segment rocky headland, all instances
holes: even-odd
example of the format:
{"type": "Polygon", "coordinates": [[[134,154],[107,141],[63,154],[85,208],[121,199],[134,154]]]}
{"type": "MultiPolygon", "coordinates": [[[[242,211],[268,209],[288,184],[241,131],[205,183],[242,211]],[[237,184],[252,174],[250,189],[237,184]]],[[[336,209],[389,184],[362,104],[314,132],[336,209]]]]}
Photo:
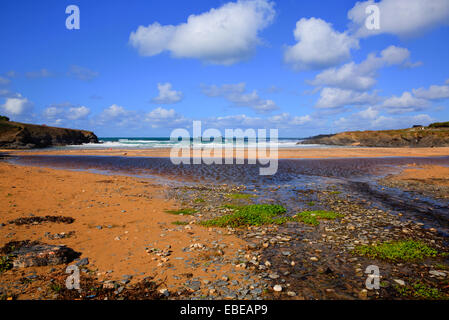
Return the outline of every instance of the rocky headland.
{"type": "Polygon", "coordinates": [[[75,145],[86,143],[98,143],[98,138],[94,133],[90,131],[53,127],[41,125],[28,124],[10,121],[2,117],[4,119],[0,119],[0,148],[11,149],[25,149],[42,148],[54,146],[75,145]]]}
{"type": "Polygon", "coordinates": [[[319,144],[326,145],[349,146],[374,147],[445,147],[449,146],[449,122],[443,123],[434,123],[428,126],[415,126],[411,128],[395,130],[367,131],[351,131],[328,135],[321,135],[307,138],[297,144],[319,144]]]}

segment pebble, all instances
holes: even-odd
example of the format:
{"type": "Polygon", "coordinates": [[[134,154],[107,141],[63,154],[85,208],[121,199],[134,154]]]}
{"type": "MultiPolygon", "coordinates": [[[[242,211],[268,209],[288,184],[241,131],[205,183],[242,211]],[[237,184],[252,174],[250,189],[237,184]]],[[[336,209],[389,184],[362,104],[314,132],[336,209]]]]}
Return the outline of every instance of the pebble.
{"type": "Polygon", "coordinates": [[[402,286],[405,286],[405,282],[404,281],[399,279],[396,279],[393,281],[402,286]]]}
{"type": "Polygon", "coordinates": [[[170,294],[168,290],[166,289],[161,289],[160,288],[159,293],[166,297],[168,297],[170,294]]]}
{"type": "Polygon", "coordinates": [[[277,292],[281,292],[283,289],[281,285],[275,285],[273,288],[273,290],[277,292]]]}
{"type": "Polygon", "coordinates": [[[446,273],[434,270],[430,270],[432,271],[429,271],[429,274],[433,276],[440,277],[446,277],[446,273]]]}

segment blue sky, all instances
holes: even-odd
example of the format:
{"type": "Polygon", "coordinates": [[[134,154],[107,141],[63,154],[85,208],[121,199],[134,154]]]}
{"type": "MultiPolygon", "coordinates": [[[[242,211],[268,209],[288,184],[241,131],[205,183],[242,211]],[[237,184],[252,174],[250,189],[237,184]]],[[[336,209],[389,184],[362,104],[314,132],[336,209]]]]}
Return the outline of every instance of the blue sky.
{"type": "Polygon", "coordinates": [[[3,44],[0,53],[0,114],[7,114],[12,120],[92,130],[100,136],[168,136],[174,128],[190,128],[193,120],[203,120],[203,128],[278,128],[280,136],[297,137],[348,130],[400,128],[418,124],[449,120],[449,40],[449,0],[420,0],[344,1],[257,0],[241,1],[118,1],[5,0],[0,3],[0,31],[3,44]],[[80,30],[66,29],[66,6],[76,4],[80,11],[80,30]],[[365,7],[376,4],[380,14],[379,29],[367,30],[365,7]]]}

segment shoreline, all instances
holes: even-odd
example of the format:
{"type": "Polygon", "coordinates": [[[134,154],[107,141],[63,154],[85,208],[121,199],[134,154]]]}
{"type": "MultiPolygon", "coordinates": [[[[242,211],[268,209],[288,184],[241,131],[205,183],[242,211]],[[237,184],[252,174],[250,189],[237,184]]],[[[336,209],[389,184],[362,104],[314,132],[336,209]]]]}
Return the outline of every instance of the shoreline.
{"type": "MultiPolygon", "coordinates": [[[[358,147],[352,148],[337,148],[297,148],[293,149],[287,148],[278,149],[277,159],[315,159],[338,158],[366,158],[389,157],[436,157],[449,156],[449,147],[433,148],[364,148],[358,147]]],[[[8,155],[81,155],[114,156],[145,157],[166,158],[170,157],[170,148],[152,149],[110,149],[112,150],[98,149],[93,150],[87,149],[74,149],[54,150],[50,149],[44,150],[12,150],[0,149],[0,153],[2,152],[8,155]]],[[[239,152],[239,158],[243,149],[233,149],[234,158],[239,152]]],[[[262,156],[259,158],[276,158],[276,155],[262,156]]],[[[248,150],[244,150],[244,159],[248,158],[248,150]]],[[[193,155],[191,149],[189,154],[193,155]]],[[[221,156],[223,159],[224,150],[221,156]]]]}
{"type": "MultiPolygon", "coordinates": [[[[394,240],[409,241],[416,239],[442,253],[448,254],[445,239],[434,229],[425,227],[405,215],[398,215],[370,206],[369,198],[342,191],[332,184],[322,190],[312,186],[295,191],[298,208],[287,212],[289,217],[304,210],[328,210],[335,213],[338,218],[319,220],[317,226],[295,220],[280,224],[276,223],[232,227],[206,226],[202,222],[233,214],[232,206],[250,206],[258,203],[271,204],[280,202],[276,198],[277,186],[269,187],[264,195],[258,190],[241,185],[202,184],[177,187],[158,184],[154,179],[37,167],[0,162],[0,195],[6,205],[0,208],[0,248],[13,241],[38,241],[52,245],[65,245],[81,253],[80,259],[88,258],[88,264],[80,267],[83,286],[95,286],[99,288],[96,294],[77,294],[65,288],[65,268],[70,264],[12,269],[0,272],[0,294],[16,299],[147,299],[276,299],[402,299],[406,297],[397,287],[398,283],[412,295],[414,282],[432,289],[441,298],[449,297],[448,289],[441,280],[447,276],[449,265],[447,259],[439,256],[428,259],[422,264],[376,259],[353,253],[356,248],[394,240]],[[375,263],[382,271],[382,288],[374,291],[366,291],[364,268],[375,263]],[[74,223],[39,222],[18,225],[13,222],[18,219],[44,217],[48,215],[74,218],[74,223]],[[134,288],[147,288],[150,280],[158,284],[153,291],[138,290],[134,288]],[[194,210],[186,214],[168,214],[166,210],[194,210]],[[345,279],[345,286],[341,285],[339,278],[345,279]]],[[[438,166],[411,166],[389,178],[395,181],[421,179],[426,183],[446,184],[449,177],[449,169],[438,166]]]]}

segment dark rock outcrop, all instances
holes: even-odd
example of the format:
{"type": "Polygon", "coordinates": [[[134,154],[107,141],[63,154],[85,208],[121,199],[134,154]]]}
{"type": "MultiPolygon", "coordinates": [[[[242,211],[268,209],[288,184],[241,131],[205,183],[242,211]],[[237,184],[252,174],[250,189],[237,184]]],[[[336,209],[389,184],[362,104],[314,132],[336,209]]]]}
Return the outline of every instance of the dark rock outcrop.
{"type": "Polygon", "coordinates": [[[55,265],[68,263],[79,257],[81,254],[68,247],[61,245],[51,245],[34,241],[24,240],[26,241],[17,241],[6,244],[0,251],[6,254],[11,258],[13,266],[21,268],[35,266],[55,265]]]}
{"type": "Polygon", "coordinates": [[[449,147],[449,128],[445,127],[434,128],[435,127],[419,127],[406,129],[396,130],[368,131],[360,131],[344,132],[332,135],[324,135],[307,138],[297,144],[320,144],[327,145],[350,146],[377,147],[449,147]]]}
{"type": "Polygon", "coordinates": [[[86,143],[98,143],[98,138],[94,133],[90,131],[71,129],[52,127],[41,125],[26,124],[22,123],[0,120],[0,148],[13,149],[23,149],[42,148],[54,146],[75,145],[86,143]]]}

